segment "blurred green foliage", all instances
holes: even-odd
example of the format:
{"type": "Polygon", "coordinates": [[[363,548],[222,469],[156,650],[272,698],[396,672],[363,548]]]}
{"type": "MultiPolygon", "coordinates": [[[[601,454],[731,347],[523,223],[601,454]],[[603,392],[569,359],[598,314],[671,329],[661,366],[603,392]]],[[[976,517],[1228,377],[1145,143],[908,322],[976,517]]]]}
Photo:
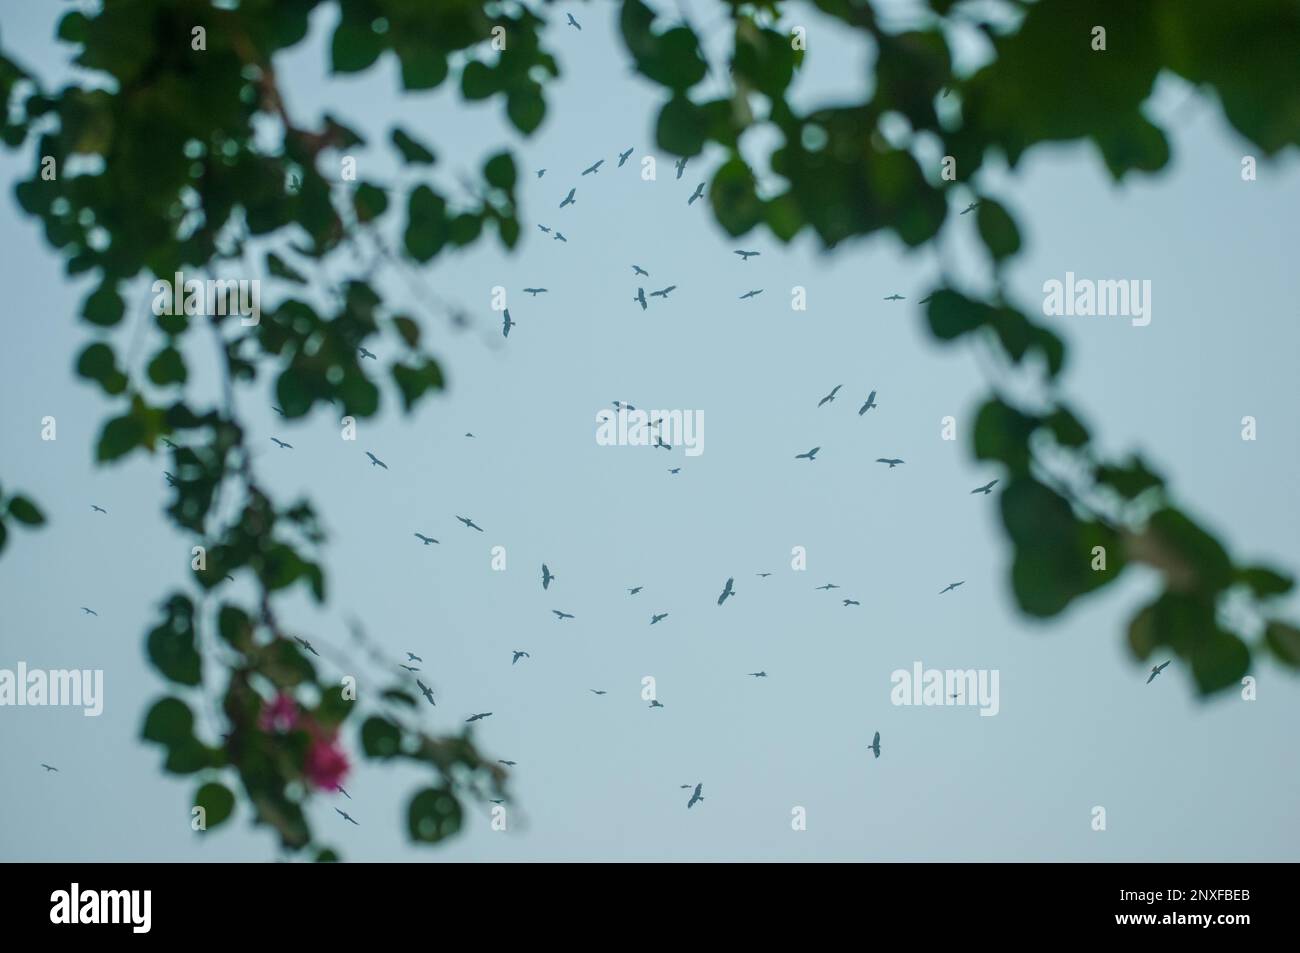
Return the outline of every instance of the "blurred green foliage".
{"type": "MultiPolygon", "coordinates": [[[[295,121],[273,67],[276,54],[307,40],[309,16],[330,7],[329,60],[336,74],[362,73],[392,54],[410,94],[455,84],[466,103],[495,102],[521,136],[537,130],[549,111],[544,87],[561,69],[544,44],[544,17],[521,4],[470,0],[106,0],[97,12],[68,11],[57,29],[82,71],[74,83],[48,91],[6,52],[0,52],[0,89],[7,104],[0,140],[33,156],[33,172],[14,191],[72,277],[94,276],[81,315],[93,337],[73,362],[77,375],[97,385],[115,408],[98,441],[96,457],[107,464],[137,452],[170,455],[168,516],[208,549],[192,594],[171,593],[145,643],[149,660],[177,691],[149,708],[142,736],[165,751],[165,771],[203,776],[195,798],[213,828],[245,805],[289,847],[326,862],[339,855],[316,841],[302,809],[311,792],[313,746],[359,719],[359,747],[368,758],[419,760],[438,777],[409,801],[409,837],[433,843],[461,829],[464,795],[502,794],[503,772],[480,757],[468,736],[434,738],[419,727],[413,696],[394,682],[361,717],[273,612],[274,595],[298,584],[323,602],[327,580],[312,554],[325,540],[311,503],[276,504],[259,486],[231,391],[270,377],[283,415],[300,419],[318,405],[361,418],[380,412],[385,371],[365,367],[358,348],[384,334],[404,349],[385,374],[407,413],[445,382],[412,317],[394,312],[369,278],[380,263],[420,267],[493,231],[506,249],[517,244],[516,164],[508,150],[488,159],[471,200],[442,193],[430,179],[400,189],[335,174],[342,154],[369,145],[343,122],[328,115],[314,126],[295,121]],[[285,294],[250,328],[231,317],[156,316],[163,341],[141,379],[131,379],[105,335],[124,320],[130,281],[224,268],[248,273],[251,253],[285,294]],[[227,400],[217,407],[194,407],[180,341],[203,329],[219,344],[227,400]],[[256,603],[202,608],[239,572],[256,581],[256,603]],[[192,705],[217,690],[225,733],[203,738],[192,705]],[[321,268],[346,246],[366,265],[335,282],[321,268]],[[296,728],[267,727],[268,706],[290,697],[296,728]],[[236,519],[218,522],[215,506],[222,490],[241,494],[236,519]],[[334,291],[329,308],[293,294],[310,286],[334,291]],[[42,157],[55,157],[58,176],[42,176],[42,157]],[[202,650],[213,627],[220,652],[202,650]]],[[[986,158],[999,155],[1013,168],[1038,144],[1089,140],[1116,179],[1161,171],[1171,158],[1168,136],[1143,110],[1157,75],[1170,70],[1217,99],[1228,122],[1265,157],[1300,142],[1300,6],[1292,0],[1238,0],[1229,7],[1206,0],[1009,0],[999,5],[930,0],[904,33],[885,29],[867,0],[725,2],[731,36],[724,92],[709,100],[699,90],[723,65],[709,62],[695,26],[668,8],[621,0],[617,27],[635,70],[664,91],[655,126],[659,149],[678,156],[718,156],[708,194],[715,219],[732,236],[764,228],[785,243],[809,229],[824,247],[885,230],[914,248],[937,240],[955,219],[957,201],[978,201],[976,224],[994,281],[988,294],[943,285],[930,294],[925,317],[936,341],[977,340],[1007,374],[1036,380],[1043,399],[1027,407],[998,392],[981,407],[974,429],[974,456],[1004,467],[1000,511],[1012,547],[1011,588],[1027,615],[1050,618],[1140,562],[1161,572],[1163,594],[1133,617],[1128,640],[1137,658],[1170,652],[1185,660],[1204,695],[1235,685],[1261,650],[1300,667],[1300,630],[1275,617],[1274,600],[1292,591],[1293,578],[1275,569],[1239,565],[1215,537],[1176,506],[1166,482],[1139,458],[1107,462],[1056,387],[1067,354],[1062,339],[1008,301],[1000,276],[1024,244],[1013,212],[972,185],[986,158]],[[871,53],[871,92],[861,101],[801,112],[787,96],[821,29],[853,33],[871,53]],[[767,161],[781,188],[764,195],[740,139],[757,126],[779,137],[767,161]],[[978,29],[990,47],[987,62],[968,75],[953,74],[950,31],[978,29]],[[955,182],[922,164],[917,146],[929,140],[957,162],[955,182]],[[1227,623],[1222,607],[1229,597],[1250,604],[1249,623],[1227,623]],[[885,137],[881,123],[901,117],[907,133],[885,137]],[[1093,27],[1107,28],[1107,50],[1092,49],[1093,27]]],[[[437,166],[437,150],[397,127],[386,143],[414,177],[437,166]]],[[[13,525],[40,526],[42,513],[26,496],[0,494],[0,551],[13,525]]]]}

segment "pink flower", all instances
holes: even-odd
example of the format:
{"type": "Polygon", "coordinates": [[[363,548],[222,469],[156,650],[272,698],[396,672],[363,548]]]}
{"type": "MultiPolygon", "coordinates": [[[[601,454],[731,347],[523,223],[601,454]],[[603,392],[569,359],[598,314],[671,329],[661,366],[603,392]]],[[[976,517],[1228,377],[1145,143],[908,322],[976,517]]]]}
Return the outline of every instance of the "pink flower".
{"type": "Polygon", "coordinates": [[[349,769],[347,757],[338,742],[336,733],[325,735],[317,731],[312,731],[313,736],[304,762],[304,773],[311,785],[318,789],[331,791],[336,790],[346,776],[349,769]]]}
{"type": "Polygon", "coordinates": [[[259,721],[259,727],[264,731],[282,733],[292,731],[299,723],[299,712],[297,704],[293,697],[285,692],[280,692],[272,702],[263,708],[259,721]]]}

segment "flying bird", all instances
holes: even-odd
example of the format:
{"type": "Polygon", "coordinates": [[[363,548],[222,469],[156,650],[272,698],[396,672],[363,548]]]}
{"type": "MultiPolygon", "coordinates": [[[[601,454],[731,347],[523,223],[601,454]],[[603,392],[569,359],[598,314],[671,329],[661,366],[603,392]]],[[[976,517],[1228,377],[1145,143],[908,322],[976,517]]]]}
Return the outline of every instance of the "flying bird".
{"type": "Polygon", "coordinates": [[[858,412],[859,416],[863,415],[870,409],[876,408],[878,406],[875,401],[876,391],[873,390],[869,395],[867,399],[858,412]]]}
{"type": "Polygon", "coordinates": [[[100,512],[107,515],[107,511],[103,508],[97,505],[92,504],[92,511],[100,512]]]}
{"type": "Polygon", "coordinates": [[[492,712],[488,712],[484,713],[477,713],[472,715],[466,719],[466,723],[476,722],[492,715],[492,712]]]}
{"type": "Polygon", "coordinates": [[[959,214],[964,215],[978,207],[980,203],[977,201],[970,203],[966,208],[962,210],[959,214]]]}
{"type": "Polygon", "coordinates": [[[521,658],[530,658],[530,652],[515,650],[513,652],[512,665],[516,663],[521,658]]]}
{"type": "Polygon", "coordinates": [[[999,481],[997,478],[988,483],[971,491],[971,495],[981,493],[985,495],[989,495],[992,489],[999,481]]]}
{"type": "Polygon", "coordinates": [[[616,400],[612,402],[612,404],[616,410],[633,412],[637,409],[632,405],[616,400]]]}
{"type": "Polygon", "coordinates": [[[925,304],[929,302],[934,296],[933,292],[931,294],[919,300],[917,304],[925,304]]]}
{"type": "Polygon", "coordinates": [[[552,228],[539,223],[537,225],[538,229],[545,233],[550,233],[552,228]]]}
{"type": "Polygon", "coordinates": [[[471,528],[483,533],[482,528],[475,523],[472,519],[463,517],[457,515],[456,519],[464,524],[467,528],[471,528]]]}
{"type": "Polygon", "coordinates": [[[736,250],[735,249],[734,254],[741,256],[742,262],[746,261],[751,257],[759,256],[760,252],[756,251],[736,250]]]}
{"type": "Polygon", "coordinates": [[[288,443],[273,437],[271,437],[272,442],[276,444],[279,448],[286,449],[293,449],[292,445],[288,443]]]}
{"type": "Polygon", "coordinates": [[[563,233],[557,230],[554,235],[553,240],[557,240],[562,242],[567,243],[567,238],[563,234],[563,233]]]}
{"type": "Polygon", "coordinates": [[[836,385],[831,392],[820,400],[818,404],[818,408],[830,402],[833,402],[838,392],[842,387],[844,385],[836,385]]]}
{"type": "Polygon", "coordinates": [[[659,614],[652,614],[652,618],[650,624],[652,625],[656,624],[660,621],[668,616],[667,612],[659,614]]]}
{"type": "Polygon", "coordinates": [[[1149,684],[1170,664],[1169,660],[1153,667],[1146,683],[1149,684]]]}
{"type": "Polygon", "coordinates": [[[300,644],[304,649],[319,657],[319,653],[314,648],[309,641],[296,636],[293,636],[294,640],[300,644]]]}
{"type": "Polygon", "coordinates": [[[842,588],[836,584],[828,583],[822,586],[816,587],[818,591],[826,590],[827,591],[834,589],[842,588]]]}
{"type": "Polygon", "coordinates": [[[545,288],[533,288],[525,288],[522,290],[526,293],[528,293],[534,297],[538,294],[545,293],[549,290],[545,288]]]}
{"type": "Polygon", "coordinates": [[[571,619],[575,617],[573,614],[564,612],[559,610],[551,610],[553,614],[557,616],[557,619],[561,620],[566,619],[571,619]]]}
{"type": "Polygon", "coordinates": [[[581,26],[571,13],[567,13],[567,20],[568,24],[577,29],[581,31],[581,26]]]}
{"type": "Polygon", "coordinates": [[[638,586],[627,589],[630,595],[634,595],[643,590],[643,586],[638,586]]]}
{"type": "Polygon", "coordinates": [[[576,202],[575,194],[576,192],[576,188],[571,188],[567,195],[559,206],[561,209],[576,202]]]}
{"type": "Polygon", "coordinates": [[[860,606],[860,602],[856,600],[845,598],[847,599],[842,600],[844,607],[853,606],[860,606]]]}
{"type": "Polygon", "coordinates": [[[632,266],[634,270],[634,275],[649,276],[649,272],[640,267],[639,265],[633,264],[632,266]]]}
{"type": "Polygon", "coordinates": [[[504,765],[513,767],[517,765],[517,762],[509,760],[498,759],[498,763],[504,765]]]}
{"type": "Polygon", "coordinates": [[[407,653],[408,661],[414,661],[423,662],[422,658],[408,651],[407,653]]]}
{"type": "Polygon", "coordinates": [[[730,577],[726,582],[724,589],[718,598],[717,603],[720,607],[728,597],[734,596],[735,593],[733,587],[734,577],[730,577]]]}
{"type": "Polygon", "coordinates": [[[164,476],[167,481],[169,486],[176,486],[177,482],[176,478],[170,472],[164,471],[164,476]]]}
{"type": "Polygon", "coordinates": [[[794,459],[802,459],[815,460],[815,457],[821,448],[819,447],[815,447],[806,453],[796,455],[794,459]]]}
{"type": "Polygon", "coordinates": [[[661,437],[656,436],[656,441],[654,445],[657,448],[661,448],[671,452],[672,446],[663,441],[661,437]]]}
{"type": "Polygon", "coordinates": [[[282,408],[281,408],[276,405],[272,405],[271,409],[279,415],[283,417],[285,413],[282,408]]]}
{"type": "Polygon", "coordinates": [[[895,458],[879,458],[875,461],[888,464],[890,469],[894,468],[898,465],[904,463],[905,461],[895,458]]]}
{"type": "Polygon", "coordinates": [[[550,571],[547,565],[543,562],[542,567],[542,582],[544,590],[549,588],[549,584],[555,577],[550,571]]]}
{"type": "Polygon", "coordinates": [[[676,162],[676,179],[680,180],[682,177],[688,161],[688,157],[684,157],[676,162]]]}
{"type": "Polygon", "coordinates": [[[629,148],[628,150],[618,155],[619,162],[618,163],[618,167],[622,167],[633,152],[633,148],[629,148]]]}
{"type": "Polygon", "coordinates": [[[602,158],[590,166],[581,173],[583,175],[598,173],[599,167],[603,164],[604,160],[602,158]]]}
{"type": "Polygon", "coordinates": [[[873,750],[875,758],[879,759],[880,753],[880,732],[875,732],[872,745],[868,746],[869,750],[873,750]]]}
{"type": "Polygon", "coordinates": [[[536,170],[535,174],[538,179],[544,176],[544,175],[547,170],[544,168],[542,169],[536,170]]]}
{"type": "Polygon", "coordinates": [[[40,766],[44,768],[47,772],[58,772],[59,769],[44,763],[41,763],[40,766]]]}
{"type": "Polygon", "coordinates": [[[376,359],[376,355],[363,346],[359,346],[358,349],[363,359],[367,358],[376,359]]]}
{"type": "Polygon", "coordinates": [[[669,468],[669,472],[674,475],[680,473],[681,469],[679,466],[674,468],[669,468]]]}
{"type": "Polygon", "coordinates": [[[701,181],[697,186],[693,193],[688,199],[688,206],[693,204],[693,202],[703,197],[704,191],[705,183],[701,181]]]}
{"type": "Polygon", "coordinates": [[[81,606],[83,613],[93,616],[98,616],[97,612],[87,607],[81,606]]]}
{"type": "Polygon", "coordinates": [[[340,785],[336,785],[336,791],[342,794],[350,800],[352,799],[349,793],[340,785]]]}
{"type": "Polygon", "coordinates": [[[741,296],[739,300],[743,300],[754,297],[762,293],[763,289],[759,289],[755,290],[751,290],[741,296]]]}
{"type": "Polygon", "coordinates": [[[398,666],[409,672],[414,673],[421,671],[418,667],[416,667],[404,664],[401,664],[398,666]]]}
{"type": "Polygon", "coordinates": [[[508,309],[505,308],[503,322],[503,337],[508,338],[511,328],[517,324],[517,323],[513,321],[509,313],[508,309]]]}
{"type": "Polygon", "coordinates": [[[436,707],[436,703],[434,699],[432,689],[424,684],[421,680],[417,679],[417,684],[421,692],[431,705],[436,707]]]}
{"type": "Polygon", "coordinates": [[[373,466],[378,466],[387,470],[388,466],[384,463],[372,453],[366,450],[366,454],[373,466]]]}
{"type": "Polygon", "coordinates": [[[418,532],[413,535],[422,541],[424,545],[438,544],[439,540],[424,535],[418,532]]]}
{"type": "Polygon", "coordinates": [[[760,672],[746,673],[750,676],[758,678],[764,678],[768,677],[766,671],[758,671],[760,672]]]}
{"type": "Polygon", "coordinates": [[[639,286],[637,295],[633,298],[634,302],[639,303],[643,310],[643,311],[647,309],[647,302],[644,289],[639,286]]]}
{"type": "Polygon", "coordinates": [[[895,294],[886,297],[882,300],[890,301],[905,300],[904,296],[895,294]]]}
{"type": "Polygon", "coordinates": [[[354,825],[359,826],[358,822],[357,822],[347,813],[341,810],[342,809],[335,808],[336,812],[346,820],[354,825]]]}
{"type": "Polygon", "coordinates": [[[607,691],[601,690],[589,689],[589,691],[598,696],[607,694],[607,691]]]}
{"type": "Polygon", "coordinates": [[[650,709],[657,708],[661,708],[666,707],[656,699],[651,701],[649,705],[650,709]]]}
{"type": "Polygon", "coordinates": [[[658,296],[662,297],[666,300],[671,292],[678,287],[675,285],[670,285],[663,289],[651,292],[651,296],[658,296]]]}
{"type": "Polygon", "coordinates": [[[702,790],[702,783],[695,785],[695,789],[687,805],[688,809],[698,802],[702,802],[704,799],[701,792],[702,790]]]}
{"type": "Polygon", "coordinates": [[[944,594],[950,591],[955,590],[959,586],[964,584],[964,581],[957,582],[951,583],[942,590],[941,590],[940,594],[944,594]]]}
{"type": "Polygon", "coordinates": [[[764,578],[768,577],[773,573],[767,572],[760,572],[755,575],[761,578],[764,578]]]}

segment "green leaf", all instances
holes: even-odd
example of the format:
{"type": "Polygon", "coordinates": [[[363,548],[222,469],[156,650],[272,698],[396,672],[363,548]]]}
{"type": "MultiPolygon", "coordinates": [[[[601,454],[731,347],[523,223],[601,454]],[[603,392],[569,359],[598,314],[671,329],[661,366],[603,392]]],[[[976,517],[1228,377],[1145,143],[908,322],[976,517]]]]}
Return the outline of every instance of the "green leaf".
{"type": "Polygon", "coordinates": [[[1189,571],[1199,583],[1215,591],[1227,587],[1232,581],[1232,567],[1230,559],[1220,542],[1179,511],[1172,508],[1165,508],[1152,515],[1147,524],[1147,535],[1156,552],[1155,565],[1174,570],[1176,576],[1179,570],[1189,571]]]}
{"type": "Polygon", "coordinates": [[[101,327],[110,327],[119,323],[124,316],[125,306],[114,282],[106,279],[98,289],[87,297],[83,306],[83,316],[86,321],[101,327]]]}
{"type": "Polygon", "coordinates": [[[445,201],[425,184],[413,190],[408,201],[408,225],[403,239],[409,256],[422,263],[429,261],[443,248],[448,238],[448,227],[445,201]]]}
{"type": "Polygon", "coordinates": [[[977,224],[980,236],[996,263],[1017,253],[1021,246],[1021,238],[1016,224],[1004,207],[992,200],[982,199],[977,208],[977,224]]]}
{"type": "Polygon", "coordinates": [[[474,101],[485,99],[497,92],[500,88],[497,78],[492,69],[482,62],[477,60],[472,60],[464,66],[461,78],[461,89],[463,97],[467,100],[474,101]]]}
{"type": "Polygon", "coordinates": [[[1016,548],[1012,569],[1013,590],[1021,610],[1030,616],[1049,617],[1061,612],[1075,597],[1109,580],[1094,577],[1083,528],[1067,501],[1047,487],[1027,476],[1011,480],[1000,498],[1003,522],[1016,548]]]}
{"type": "Polygon", "coordinates": [[[454,795],[446,788],[426,788],[413,796],[408,809],[408,825],[411,840],[421,843],[436,843],[457,833],[462,825],[462,809],[454,795]]]}
{"type": "Polygon", "coordinates": [[[306,280],[301,274],[291,266],[278,254],[271,252],[266,255],[266,264],[268,272],[274,277],[297,284],[305,284],[306,280]]]}
{"type": "Polygon", "coordinates": [[[381,188],[369,183],[361,183],[357,188],[353,196],[353,205],[358,221],[364,224],[377,219],[388,209],[388,196],[381,188]]]}
{"type": "Polygon", "coordinates": [[[441,390],[444,384],[440,367],[434,360],[428,359],[422,364],[414,367],[402,364],[395,364],[391,370],[395,382],[398,386],[403,400],[404,410],[409,413],[429,390],[441,390]]]}
{"type": "Polygon", "coordinates": [[[928,304],[927,316],[932,333],[940,340],[951,340],[975,330],[992,320],[995,313],[994,309],[981,302],[976,302],[950,289],[942,289],[931,294],[928,304]]]}
{"type": "Polygon", "coordinates": [[[362,71],[372,66],[384,49],[384,41],[382,36],[378,34],[367,24],[352,21],[345,17],[337,26],[333,35],[331,47],[331,59],[333,71],[337,73],[353,73],[362,71]]]}
{"type": "Polygon", "coordinates": [[[148,365],[147,372],[149,379],[158,386],[164,386],[184,383],[187,377],[187,370],[181,354],[176,348],[169,346],[158,351],[148,365]]]}
{"type": "Polygon", "coordinates": [[[707,116],[683,93],[675,96],[664,105],[659,114],[656,127],[656,136],[659,146],[669,153],[685,157],[696,156],[702,152],[709,126],[707,116]]]}
{"type": "Polygon", "coordinates": [[[1087,430],[1070,411],[1064,408],[1058,408],[1043,420],[1043,424],[1051,431],[1057,442],[1063,446],[1075,448],[1084,446],[1088,443],[1090,438],[1087,430]]]}
{"type": "Polygon", "coordinates": [[[201,684],[201,659],[195,645],[193,625],[193,604],[187,597],[177,595],[172,597],[165,606],[166,620],[151,631],[147,639],[147,654],[154,667],[168,680],[184,685],[195,686],[201,684]]]}
{"type": "Polygon", "coordinates": [[[535,83],[530,83],[524,86],[511,89],[507,99],[507,116],[517,129],[525,135],[529,135],[541,125],[546,113],[546,103],[539,86],[535,83]]]}
{"type": "MultiPolygon", "coordinates": [[[[431,45],[408,48],[399,45],[398,49],[403,87],[408,91],[432,89],[438,86],[447,78],[449,71],[446,55],[438,48],[431,45]]],[[[394,41],[400,44],[403,40],[399,37],[394,41]]]]}
{"type": "Polygon", "coordinates": [[[507,191],[513,190],[516,182],[516,167],[512,157],[509,153],[503,152],[495,155],[488,160],[484,167],[484,177],[492,187],[507,191]]]}
{"type": "Polygon", "coordinates": [[[1003,462],[1014,472],[1026,472],[1029,466],[1030,456],[1029,440],[1038,423],[1037,419],[1020,412],[995,398],[985,403],[978,413],[974,429],[974,447],[976,457],[981,460],[991,460],[1003,462]]]}
{"type": "Polygon", "coordinates": [[[135,414],[127,414],[109,420],[102,431],[97,447],[97,461],[106,462],[118,459],[143,443],[145,436],[145,429],[141,420],[135,414]]]}
{"type": "Polygon", "coordinates": [[[401,154],[404,162],[408,164],[417,164],[430,165],[436,163],[436,156],[431,150],[400,128],[393,128],[391,138],[393,144],[401,154]]]}
{"type": "Polygon", "coordinates": [[[192,737],[194,719],[191,710],[183,701],[174,697],[165,697],[154,703],[147,713],[142,731],[142,738],[170,747],[192,737]]]}
{"type": "Polygon", "coordinates": [[[1257,566],[1236,570],[1236,580],[1248,586],[1257,597],[1264,598],[1287,594],[1294,586],[1294,578],[1267,567],[1257,566]]]}
{"type": "Polygon", "coordinates": [[[1216,628],[1208,637],[1196,645],[1191,656],[1193,676],[1202,695],[1208,695],[1220,690],[1237,685],[1250,669],[1250,653],[1248,647],[1238,636],[1216,628]]]}
{"type": "Polygon", "coordinates": [[[30,499],[17,494],[8,501],[8,515],[14,518],[18,522],[31,526],[38,526],[46,523],[46,518],[37,506],[30,499]]]}
{"type": "Polygon", "coordinates": [[[195,796],[194,805],[204,809],[207,829],[216,828],[232,815],[235,805],[235,795],[224,785],[217,782],[208,782],[199,788],[195,796]]]}
{"type": "Polygon", "coordinates": [[[1268,645],[1275,655],[1283,662],[1292,667],[1300,668],[1300,628],[1276,620],[1268,623],[1265,632],[1265,638],[1268,645]]]}
{"type": "Polygon", "coordinates": [[[401,732],[392,722],[378,716],[372,716],[363,723],[361,731],[362,748],[366,755],[371,758],[386,759],[394,757],[400,752],[401,732]]]}
{"type": "Polygon", "coordinates": [[[764,208],[756,193],[754,177],[747,164],[738,158],[733,158],[722,166],[715,176],[710,191],[710,200],[719,223],[731,236],[739,236],[751,230],[762,220],[764,208]]]}

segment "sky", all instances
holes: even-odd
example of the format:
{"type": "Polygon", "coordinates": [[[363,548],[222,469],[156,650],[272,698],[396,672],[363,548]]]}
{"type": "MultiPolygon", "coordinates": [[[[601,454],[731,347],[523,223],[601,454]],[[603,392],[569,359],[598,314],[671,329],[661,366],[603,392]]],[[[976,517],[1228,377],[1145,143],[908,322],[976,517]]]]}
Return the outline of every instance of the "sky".
{"type": "MultiPolygon", "coordinates": [[[[420,280],[474,319],[460,332],[393,274],[382,291],[413,308],[450,383],[408,418],[388,391],[383,411],[348,444],[329,412],[288,424],[273,413],[270,375],[237,397],[257,443],[256,472],[283,499],[309,494],[325,517],[329,602],[319,608],[297,593],[285,598],[280,620],[318,645],[346,651],[351,617],[390,655],[418,654],[439,705],[423,713],[431,730],[454,733],[471,712],[492,711],[473,736],[491,757],[514,760],[507,831],[492,831],[487,807],[474,805],[460,836],[435,849],[406,843],[405,802],[430,779],[419,768],[355,762],[342,796],[317,796],[308,810],[319,836],[353,860],[1251,861],[1300,859],[1297,678],[1267,658],[1256,663],[1257,699],[1229,691],[1202,703],[1179,661],[1152,683],[1126,649],[1126,620],[1158,591],[1158,579],[1140,569],[1046,624],[1022,618],[1013,601],[996,497],[969,493],[1001,472],[972,460],[969,427],[989,382],[970,349],[936,347],[915,304],[941,271],[937,254],[878,236],[823,253],[807,233],[785,248],[762,232],[731,241],[688,196],[719,162],[708,152],[679,181],[652,141],[658,91],[630,71],[612,4],[572,4],[581,33],[553,14],[547,39],[563,65],[544,125],[526,141],[509,129],[500,104],[461,105],[452,91],[403,96],[391,56],[359,78],[331,79],[325,57],[333,11],[317,14],[310,39],[276,61],[291,113],[311,119],[329,110],[377,144],[358,153],[361,178],[404,181],[383,141],[395,122],[433,145],[449,183],[504,146],[517,150],[522,177],[523,242],[509,254],[493,238],[433,261],[420,280]],[[598,445],[594,417],[613,402],[704,413],[704,453],[598,445]],[[891,673],[913,667],[997,671],[1001,710],[891,705],[891,673]],[[516,326],[504,341],[490,295],[504,286],[516,326]],[[638,285],[678,288],[644,312],[631,301],[638,285]],[[683,785],[701,782],[706,801],[688,810],[683,785]],[[641,699],[643,677],[654,677],[661,710],[641,699]],[[658,155],[657,180],[638,175],[644,156],[658,155]],[[940,439],[943,417],[955,417],[959,440],[940,439]],[[506,547],[507,569],[491,569],[491,547],[506,547]],[[729,576],[737,594],[720,608],[715,600],[729,576]],[[567,244],[538,232],[536,222],[563,229],[567,244]],[[806,288],[807,310],[791,309],[793,287],[806,288]],[[795,546],[807,550],[807,570],[790,568],[795,546]],[[855,412],[872,389],[879,408],[855,412]],[[820,445],[814,464],[792,456],[820,445]],[[542,591],[542,562],[558,577],[542,591]]],[[[1152,281],[1152,323],[1097,317],[1044,318],[1070,345],[1064,390],[1111,455],[1141,449],[1185,504],[1245,560],[1300,569],[1300,403],[1297,399],[1300,165],[1293,149],[1243,183],[1239,163],[1251,151],[1208,100],[1163,77],[1148,109],[1169,123],[1174,156],[1164,175],[1114,183],[1091,145],[1036,148],[1012,176],[993,163],[977,182],[1017,214],[1027,245],[1008,272],[1013,298],[1033,314],[1051,277],[1133,278],[1152,281]],[[1258,440],[1240,439],[1244,415],[1257,417],[1258,440]]],[[[50,520],[41,532],[14,531],[0,564],[0,667],[103,669],[106,707],[97,719],[70,708],[0,708],[0,859],[234,861],[278,858],[275,840],[241,805],[231,822],[204,835],[189,829],[194,780],[163,775],[159,750],[138,740],[144,710],[167,689],[143,655],[161,597],[187,585],[191,541],[167,525],[162,457],[96,468],[92,446],[109,406],[71,367],[91,331],[75,318],[87,283],[70,279],[11,193],[32,158],[1,153],[0,274],[9,297],[0,357],[0,486],[35,496],[50,520]],[[58,440],[40,440],[42,417],[57,418],[58,440]]],[[[791,4],[810,41],[796,102],[832,103],[867,89],[867,49],[820,15],[791,4]]],[[[53,84],[76,76],[53,32],[62,4],[7,5],[0,17],[2,43],[53,84]]],[[[140,374],[156,337],[141,303],[112,336],[140,374]]],[[[970,215],[945,246],[960,276],[988,280],[970,215]]],[[[715,51],[726,42],[721,6],[694,0],[687,8],[715,51]]],[[[187,349],[198,395],[214,396],[213,354],[197,339],[187,349]]],[[[400,353],[394,340],[371,345],[382,361],[400,353]]]]}

